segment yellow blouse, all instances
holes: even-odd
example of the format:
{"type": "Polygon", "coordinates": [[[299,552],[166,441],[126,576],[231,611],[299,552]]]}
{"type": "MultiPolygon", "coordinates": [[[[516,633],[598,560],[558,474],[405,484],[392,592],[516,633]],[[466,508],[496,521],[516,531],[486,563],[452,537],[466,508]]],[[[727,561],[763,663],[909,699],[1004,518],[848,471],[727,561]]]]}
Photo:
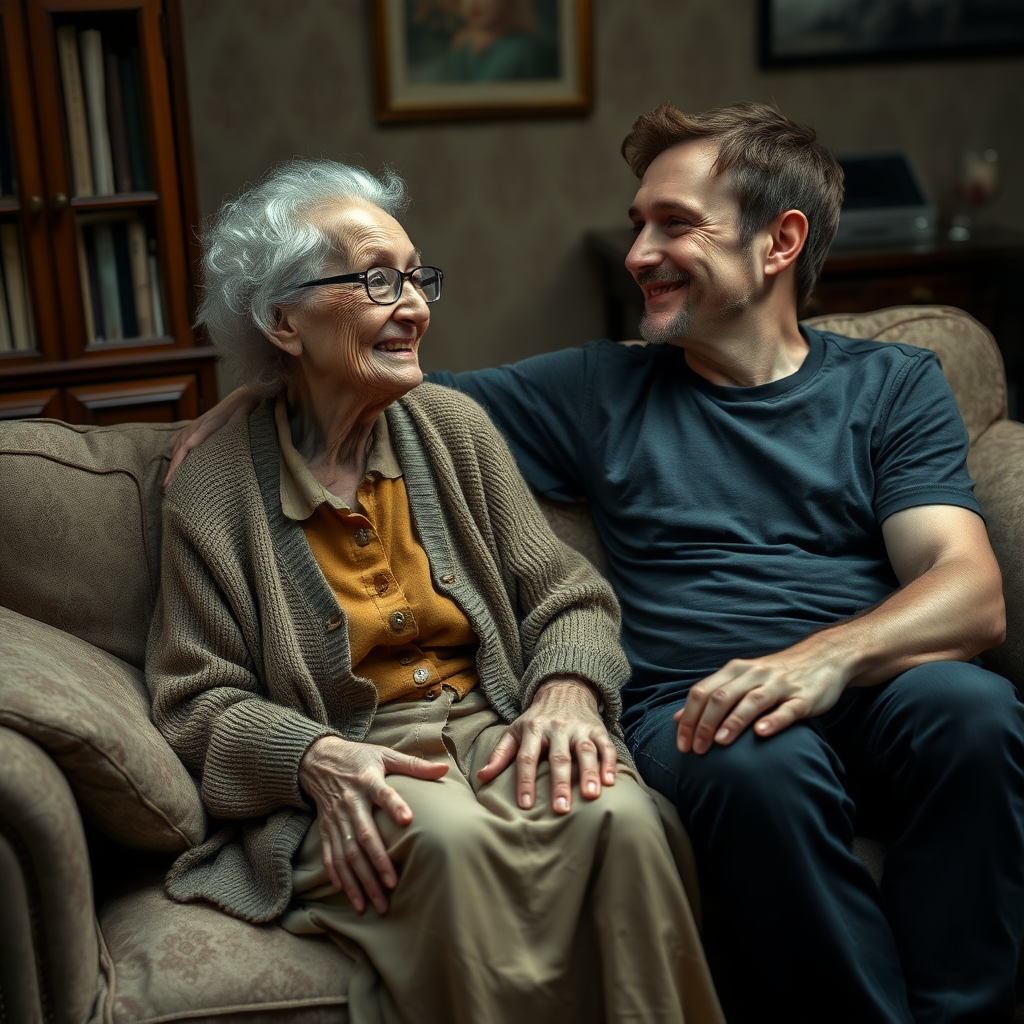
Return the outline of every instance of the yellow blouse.
{"type": "Polygon", "coordinates": [[[434,589],[427,555],[415,537],[401,468],[392,448],[384,416],[380,415],[373,431],[366,475],[357,491],[358,509],[352,509],[320,485],[292,445],[284,396],[278,398],[275,416],[281,453],[281,494],[283,514],[301,522],[311,551],[347,618],[351,660],[355,672],[370,679],[378,688],[380,704],[396,700],[436,699],[444,683],[463,697],[477,682],[475,659],[477,640],[466,617],[457,604],[434,589]]]}

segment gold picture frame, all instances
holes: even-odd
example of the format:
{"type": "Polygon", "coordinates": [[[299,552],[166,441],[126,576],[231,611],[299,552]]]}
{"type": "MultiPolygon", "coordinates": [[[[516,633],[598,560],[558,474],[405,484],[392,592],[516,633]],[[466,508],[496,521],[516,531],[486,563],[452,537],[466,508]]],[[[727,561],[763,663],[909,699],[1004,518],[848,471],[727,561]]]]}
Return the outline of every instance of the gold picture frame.
{"type": "Polygon", "coordinates": [[[378,122],[584,114],[592,110],[592,49],[591,0],[370,0],[376,115],[378,122]]]}

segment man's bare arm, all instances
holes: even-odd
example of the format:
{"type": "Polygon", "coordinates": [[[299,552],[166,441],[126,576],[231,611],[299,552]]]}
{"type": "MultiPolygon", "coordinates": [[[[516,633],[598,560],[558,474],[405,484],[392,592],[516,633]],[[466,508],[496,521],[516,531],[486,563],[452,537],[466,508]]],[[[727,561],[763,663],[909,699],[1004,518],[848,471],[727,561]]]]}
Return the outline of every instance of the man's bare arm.
{"type": "Polygon", "coordinates": [[[235,390],[216,405],[179,430],[174,439],[169,467],[162,485],[163,491],[167,490],[178,467],[190,451],[197,447],[219,430],[242,416],[246,416],[254,410],[261,400],[256,393],[243,386],[235,390]]]}
{"type": "Polygon", "coordinates": [[[953,506],[935,505],[905,509],[885,519],[882,530],[889,558],[902,587],[876,607],[852,619],[818,631],[792,647],[757,659],[735,659],[691,689],[685,707],[674,716],[678,724],[677,743],[681,751],[706,752],[714,743],[729,744],[751,723],[759,736],[771,736],[800,719],[818,716],[832,707],[847,686],[874,686],[915,666],[935,660],[967,660],[1002,642],[1006,630],[1000,572],[981,518],[969,510],[953,506]]]}

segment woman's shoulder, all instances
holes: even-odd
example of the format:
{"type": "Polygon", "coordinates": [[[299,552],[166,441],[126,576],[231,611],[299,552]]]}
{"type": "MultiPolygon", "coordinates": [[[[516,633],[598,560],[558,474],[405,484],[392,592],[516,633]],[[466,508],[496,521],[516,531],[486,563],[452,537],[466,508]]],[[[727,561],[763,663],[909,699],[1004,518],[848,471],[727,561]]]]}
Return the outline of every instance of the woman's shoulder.
{"type": "Polygon", "coordinates": [[[447,462],[454,453],[485,465],[489,472],[496,472],[513,463],[505,441],[483,406],[467,394],[439,385],[425,382],[403,397],[398,403],[410,418],[420,442],[426,449],[432,461],[447,462]]]}
{"type": "Polygon", "coordinates": [[[399,402],[411,410],[420,412],[423,416],[442,428],[447,425],[454,427],[461,425],[464,431],[469,424],[490,423],[487,413],[477,401],[463,392],[441,385],[428,382],[424,382],[408,393],[399,402]]]}
{"type": "Polygon", "coordinates": [[[257,409],[252,415],[226,425],[190,452],[179,467],[165,497],[165,506],[193,509],[210,515],[217,507],[237,506],[241,495],[257,486],[250,441],[250,424],[259,423],[262,409],[257,409]]]}

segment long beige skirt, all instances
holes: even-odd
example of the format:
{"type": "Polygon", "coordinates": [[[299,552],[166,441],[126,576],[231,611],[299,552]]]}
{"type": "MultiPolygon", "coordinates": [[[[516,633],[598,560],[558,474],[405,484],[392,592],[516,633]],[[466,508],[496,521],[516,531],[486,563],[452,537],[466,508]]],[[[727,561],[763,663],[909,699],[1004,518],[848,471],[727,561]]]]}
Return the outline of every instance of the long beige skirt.
{"type": "Polygon", "coordinates": [[[584,801],[575,787],[570,814],[557,817],[551,809],[547,762],[539,774],[536,807],[525,812],[516,805],[514,765],[487,785],[475,778],[503,733],[503,724],[477,688],[459,703],[448,688],[436,701],[401,702],[381,707],[366,740],[452,766],[445,778],[432,782],[391,774],[388,781],[409,803],[415,819],[404,829],[379,810],[375,819],[400,878],[383,916],[371,907],[357,915],[344,893],[334,891],[323,869],[319,830],[315,822],[294,859],[295,901],[280,923],[294,933],[326,932],[355,962],[349,997],[350,1024],[621,1024],[719,1024],[723,1021],[679,871],[691,872],[679,823],[671,850],[657,805],[634,771],[620,766],[616,784],[594,801],[584,801]]]}

